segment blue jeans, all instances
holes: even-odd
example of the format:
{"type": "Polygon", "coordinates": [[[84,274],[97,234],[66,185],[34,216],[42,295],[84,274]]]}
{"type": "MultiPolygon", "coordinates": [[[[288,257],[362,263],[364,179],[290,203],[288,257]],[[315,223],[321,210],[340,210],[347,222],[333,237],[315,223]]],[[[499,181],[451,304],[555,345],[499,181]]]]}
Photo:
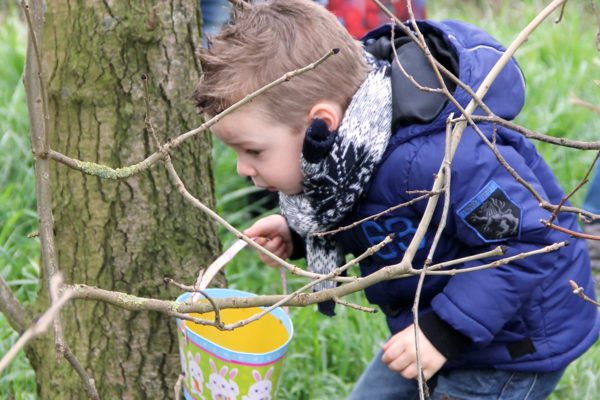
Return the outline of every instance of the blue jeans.
{"type": "Polygon", "coordinates": [[[231,8],[230,3],[226,0],[201,0],[199,1],[202,17],[202,46],[207,48],[207,43],[208,37],[217,35],[221,29],[229,19],[231,8]]]}
{"type": "MultiPolygon", "coordinates": [[[[542,400],[551,394],[561,377],[564,371],[545,373],[537,373],[506,371],[490,369],[473,369],[469,370],[455,370],[441,371],[428,381],[429,388],[432,400],[542,400]]],[[[400,374],[390,370],[381,360],[382,353],[380,350],[358,381],[348,400],[411,400],[419,398],[418,385],[417,381],[404,379],[400,374]]]]}

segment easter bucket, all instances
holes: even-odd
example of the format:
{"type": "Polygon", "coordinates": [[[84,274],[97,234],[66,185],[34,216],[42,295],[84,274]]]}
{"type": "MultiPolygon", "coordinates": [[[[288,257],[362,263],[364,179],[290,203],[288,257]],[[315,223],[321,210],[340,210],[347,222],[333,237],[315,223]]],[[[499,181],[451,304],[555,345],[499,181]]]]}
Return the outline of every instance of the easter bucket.
{"type": "MultiPolygon", "coordinates": [[[[177,319],[180,359],[185,378],[183,386],[185,399],[201,399],[244,400],[267,400],[275,398],[277,386],[282,375],[283,361],[293,334],[293,325],[288,315],[281,308],[277,308],[256,321],[231,331],[221,331],[211,326],[201,325],[185,320],[177,319]]],[[[221,309],[221,319],[226,325],[245,319],[263,310],[258,307],[236,309],[221,309]]],[[[234,297],[250,297],[254,294],[237,290],[212,288],[204,290],[212,299],[234,297]]],[[[213,312],[202,314],[190,313],[194,317],[213,320],[214,316],[213,312]]],[[[177,302],[191,301],[192,293],[185,293],[177,298],[177,302]]]]}

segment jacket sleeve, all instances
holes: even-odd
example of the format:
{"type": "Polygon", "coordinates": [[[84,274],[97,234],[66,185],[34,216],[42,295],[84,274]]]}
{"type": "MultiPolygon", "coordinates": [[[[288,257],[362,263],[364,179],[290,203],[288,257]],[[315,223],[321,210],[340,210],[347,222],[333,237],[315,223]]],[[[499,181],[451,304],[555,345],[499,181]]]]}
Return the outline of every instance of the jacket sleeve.
{"type": "MultiPolygon", "coordinates": [[[[465,263],[461,268],[469,268],[486,264],[498,258],[508,257],[539,249],[545,246],[567,239],[565,234],[546,228],[540,221],[549,219],[550,213],[541,208],[533,195],[512,177],[509,173],[496,159],[492,152],[472,130],[466,130],[452,164],[450,208],[445,233],[464,249],[464,255],[478,254],[502,245],[507,249],[505,256],[465,263]]],[[[514,317],[534,292],[540,290],[553,269],[568,264],[564,252],[558,251],[522,258],[497,267],[453,276],[443,290],[432,299],[431,306],[436,315],[453,328],[477,345],[484,345],[490,342],[506,323],[514,317]]],[[[554,195],[560,190],[551,173],[532,145],[517,149],[511,145],[498,144],[500,152],[514,170],[534,188],[542,197],[547,198],[549,190],[554,195]],[[553,182],[542,182],[549,179],[553,182]]],[[[409,179],[411,188],[416,189],[417,182],[430,182],[431,167],[426,158],[433,150],[424,145],[419,151],[412,163],[409,179]]],[[[442,204],[440,200],[434,221],[441,214],[442,204]]]]}

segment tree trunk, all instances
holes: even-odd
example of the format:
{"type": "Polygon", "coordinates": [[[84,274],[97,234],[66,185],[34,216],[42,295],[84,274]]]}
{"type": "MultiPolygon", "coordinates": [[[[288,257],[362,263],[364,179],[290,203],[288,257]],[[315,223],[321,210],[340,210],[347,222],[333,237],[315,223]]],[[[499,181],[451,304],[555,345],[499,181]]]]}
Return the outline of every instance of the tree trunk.
{"type": "MultiPolygon", "coordinates": [[[[51,148],[77,159],[118,167],[137,163],[156,150],[149,132],[144,129],[145,108],[142,75],[148,75],[152,122],[161,143],[200,124],[190,97],[201,72],[195,56],[200,44],[198,4],[196,0],[130,1],[56,1],[47,2],[43,38],[43,71],[48,90],[51,148]]],[[[181,290],[163,285],[163,277],[168,276],[181,282],[192,283],[199,269],[216,256],[219,246],[215,224],[188,204],[169,181],[165,168],[160,164],[137,176],[121,181],[108,181],[89,176],[55,163],[52,168],[53,204],[58,263],[67,283],[82,283],[146,297],[175,299],[181,290]]],[[[175,320],[156,313],[127,312],[102,303],[77,301],[66,307],[62,314],[67,344],[95,381],[101,398],[112,399],[146,398],[155,399],[172,398],[174,384],[180,372],[175,320]]],[[[82,398],[85,393],[78,377],[65,360],[57,364],[52,335],[33,343],[28,355],[36,374],[41,399],[82,398]]],[[[173,155],[174,164],[190,192],[210,206],[214,205],[211,164],[211,144],[209,136],[200,136],[177,149],[173,155]]],[[[36,312],[48,307],[46,285],[42,283],[36,312]]]]}

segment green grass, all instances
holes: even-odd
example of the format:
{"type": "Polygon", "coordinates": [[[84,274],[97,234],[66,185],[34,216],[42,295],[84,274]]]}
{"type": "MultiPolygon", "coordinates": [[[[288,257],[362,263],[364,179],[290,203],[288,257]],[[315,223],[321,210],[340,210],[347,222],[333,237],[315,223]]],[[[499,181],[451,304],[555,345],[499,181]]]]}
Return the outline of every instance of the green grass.
{"type": "MultiPolygon", "coordinates": [[[[9,12],[7,17],[0,16],[0,100],[0,271],[22,302],[29,303],[36,297],[39,250],[38,240],[27,239],[26,235],[36,229],[34,188],[25,100],[20,78],[23,65],[25,36],[23,26],[16,16],[9,12]]],[[[599,67],[593,61],[599,56],[594,47],[594,22],[585,2],[570,2],[563,22],[559,26],[547,21],[516,54],[528,81],[527,102],[518,122],[538,131],[571,138],[595,140],[600,129],[600,120],[587,111],[573,107],[569,102],[570,95],[574,94],[591,102],[598,103],[598,89],[590,81],[598,78],[599,67]]],[[[328,318],[316,313],[314,307],[290,310],[296,329],[287,360],[279,397],[285,399],[343,399],[387,334],[382,314],[371,315],[338,307],[336,318],[328,318]]],[[[543,5],[540,0],[506,3],[494,1],[492,7],[483,1],[440,1],[429,2],[429,15],[435,19],[450,18],[462,19],[483,27],[507,45],[543,5]]],[[[246,228],[264,208],[259,205],[248,205],[245,197],[252,188],[235,174],[235,158],[231,151],[215,143],[215,181],[217,185],[218,211],[239,228],[246,228]]],[[[568,368],[552,399],[600,399],[600,346],[598,344],[568,368]]],[[[262,266],[252,251],[244,250],[228,267],[228,279],[231,287],[262,294],[281,291],[278,270],[262,266]]],[[[565,187],[570,189],[581,177],[593,155],[540,144],[539,148],[565,187]]],[[[35,399],[35,385],[32,371],[22,353],[0,377],[0,398],[35,399]]],[[[0,315],[0,354],[4,354],[17,337],[0,315]]],[[[291,290],[306,282],[302,279],[288,276],[288,284],[291,290]]],[[[349,300],[366,306],[363,294],[354,294],[349,300]]],[[[229,244],[235,239],[222,230],[223,245],[229,244]]],[[[580,205],[582,197],[579,193],[573,201],[580,205]]]]}

